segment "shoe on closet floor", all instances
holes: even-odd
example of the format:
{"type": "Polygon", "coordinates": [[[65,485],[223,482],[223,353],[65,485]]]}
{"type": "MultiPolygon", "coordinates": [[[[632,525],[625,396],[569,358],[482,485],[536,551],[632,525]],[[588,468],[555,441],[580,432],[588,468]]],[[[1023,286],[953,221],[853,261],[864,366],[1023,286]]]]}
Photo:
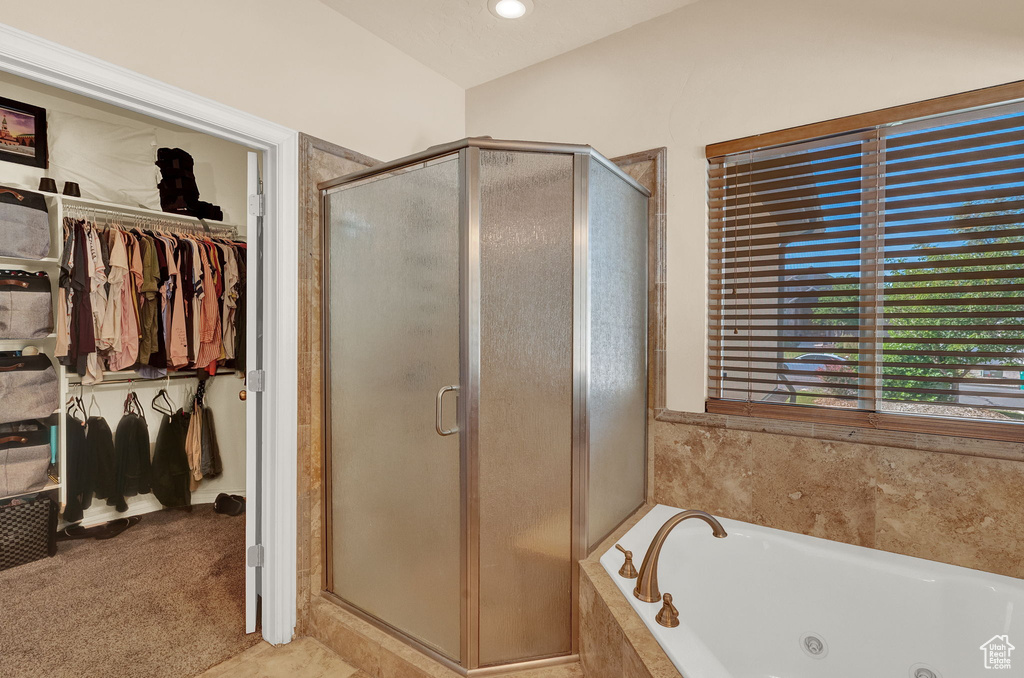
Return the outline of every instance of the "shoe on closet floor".
{"type": "Polygon", "coordinates": [[[66,541],[80,539],[94,539],[101,540],[113,538],[140,522],[141,518],[137,516],[113,520],[99,525],[87,527],[78,524],[68,526],[58,531],[56,537],[56,541],[66,541]]]}
{"type": "Polygon", "coordinates": [[[214,510],[216,513],[233,516],[240,515],[245,512],[245,498],[238,495],[229,495],[221,492],[216,498],[214,504],[214,510]]]}
{"type": "Polygon", "coordinates": [[[109,539],[117,536],[129,528],[137,524],[142,519],[138,516],[129,517],[114,520],[108,522],[100,527],[104,528],[100,533],[95,536],[97,540],[109,539]]]}

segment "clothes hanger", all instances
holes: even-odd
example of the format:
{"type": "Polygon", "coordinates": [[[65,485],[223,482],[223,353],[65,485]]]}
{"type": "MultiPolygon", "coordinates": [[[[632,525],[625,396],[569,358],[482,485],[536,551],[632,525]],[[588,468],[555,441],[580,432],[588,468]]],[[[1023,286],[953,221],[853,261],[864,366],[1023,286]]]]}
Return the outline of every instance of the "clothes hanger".
{"type": "Polygon", "coordinates": [[[133,389],[133,382],[129,380],[129,390],[124,403],[124,414],[135,414],[144,418],[144,411],[139,400],[137,395],[133,389]]]}
{"type": "Polygon", "coordinates": [[[74,407],[76,403],[76,399],[73,394],[69,394],[69,396],[66,402],[66,406],[70,414],[70,408],[74,407]]]}
{"type": "Polygon", "coordinates": [[[79,419],[83,425],[88,417],[86,411],[83,398],[81,394],[84,392],[84,385],[78,384],[80,396],[70,396],[67,402],[67,413],[74,418],[79,419]]]}
{"type": "Polygon", "coordinates": [[[136,408],[137,398],[136,394],[131,393],[125,398],[123,410],[124,414],[137,414],[136,408]]]}
{"type": "Polygon", "coordinates": [[[87,412],[87,418],[91,418],[93,409],[95,407],[98,414],[101,414],[99,404],[95,396],[95,392],[94,388],[90,388],[90,399],[87,412]]]}
{"type": "Polygon", "coordinates": [[[158,412],[169,416],[173,415],[176,410],[175,404],[170,398],[166,389],[162,387],[153,399],[151,405],[154,410],[158,412]]]}
{"type": "Polygon", "coordinates": [[[123,410],[125,414],[127,414],[133,411],[132,407],[135,396],[133,388],[133,381],[129,379],[128,384],[128,388],[123,406],[123,410]]]}
{"type": "Polygon", "coordinates": [[[84,420],[88,418],[81,397],[78,397],[71,395],[67,402],[67,414],[75,419],[84,420]]]}

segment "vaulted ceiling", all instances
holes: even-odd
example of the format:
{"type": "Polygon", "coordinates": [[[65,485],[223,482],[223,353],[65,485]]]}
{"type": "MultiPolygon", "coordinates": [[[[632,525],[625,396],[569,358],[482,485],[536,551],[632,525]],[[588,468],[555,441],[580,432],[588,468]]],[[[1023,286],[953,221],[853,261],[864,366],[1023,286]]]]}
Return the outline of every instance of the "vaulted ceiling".
{"type": "Polygon", "coordinates": [[[513,20],[501,19],[490,13],[485,0],[321,0],[326,4],[376,35],[463,87],[471,87],[534,64],[690,4],[696,0],[533,0],[534,10],[523,18],[513,20]]]}

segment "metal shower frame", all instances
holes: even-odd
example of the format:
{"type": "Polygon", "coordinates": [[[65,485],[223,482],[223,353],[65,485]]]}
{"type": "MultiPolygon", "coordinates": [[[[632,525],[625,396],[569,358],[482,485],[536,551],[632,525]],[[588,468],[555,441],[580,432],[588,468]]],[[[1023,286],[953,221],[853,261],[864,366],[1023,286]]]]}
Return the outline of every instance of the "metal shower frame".
{"type": "MultiPolygon", "coordinates": [[[[649,199],[650,192],[598,151],[587,145],[498,140],[487,137],[468,137],[318,184],[322,224],[321,309],[327,309],[330,290],[330,229],[327,223],[329,192],[340,187],[363,182],[458,154],[459,168],[460,324],[460,398],[458,425],[460,432],[461,576],[461,663],[457,663],[434,649],[333,594],[332,531],[330,357],[330,321],[322,322],[323,446],[323,553],[322,596],[462,675],[476,677],[577,661],[579,649],[579,562],[608,535],[588,545],[589,433],[587,406],[590,385],[588,236],[589,232],[589,182],[591,162],[599,163],[649,199]],[[573,407],[571,559],[571,650],[569,654],[484,667],[479,666],[480,592],[479,588],[480,502],[478,487],[479,434],[477,426],[480,385],[481,217],[480,150],[558,154],[573,156],[573,407]]],[[[647,305],[644,309],[644,372],[647,376],[647,305]]],[[[648,280],[648,263],[645,255],[643,277],[648,280]]]]}

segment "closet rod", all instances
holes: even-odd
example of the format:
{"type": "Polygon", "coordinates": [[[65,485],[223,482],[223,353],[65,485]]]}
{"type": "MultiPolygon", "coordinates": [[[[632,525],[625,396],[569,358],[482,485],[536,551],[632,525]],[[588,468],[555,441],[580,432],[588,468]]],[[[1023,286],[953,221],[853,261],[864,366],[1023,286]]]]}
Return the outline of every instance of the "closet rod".
{"type": "Polygon", "coordinates": [[[64,203],[64,209],[66,213],[85,215],[104,215],[109,225],[119,225],[148,224],[160,230],[190,234],[204,234],[216,237],[228,238],[238,240],[237,226],[210,226],[200,219],[198,224],[174,222],[172,214],[168,219],[157,215],[137,214],[130,212],[122,212],[111,209],[76,204],[64,203]],[[117,222],[113,221],[111,217],[117,217],[117,222]]]}
{"type": "MultiPolygon", "coordinates": [[[[199,378],[195,372],[177,373],[169,373],[169,375],[152,378],[146,378],[139,376],[110,379],[104,378],[103,381],[92,384],[84,384],[84,386],[90,388],[108,385],[119,385],[129,383],[137,383],[144,386],[153,385],[158,385],[164,382],[167,378],[174,379],[199,378]]],[[[216,376],[236,374],[234,370],[227,369],[216,371],[216,376]]],[[[78,386],[83,385],[80,379],[76,380],[69,378],[68,382],[69,386],[78,386]]]]}

